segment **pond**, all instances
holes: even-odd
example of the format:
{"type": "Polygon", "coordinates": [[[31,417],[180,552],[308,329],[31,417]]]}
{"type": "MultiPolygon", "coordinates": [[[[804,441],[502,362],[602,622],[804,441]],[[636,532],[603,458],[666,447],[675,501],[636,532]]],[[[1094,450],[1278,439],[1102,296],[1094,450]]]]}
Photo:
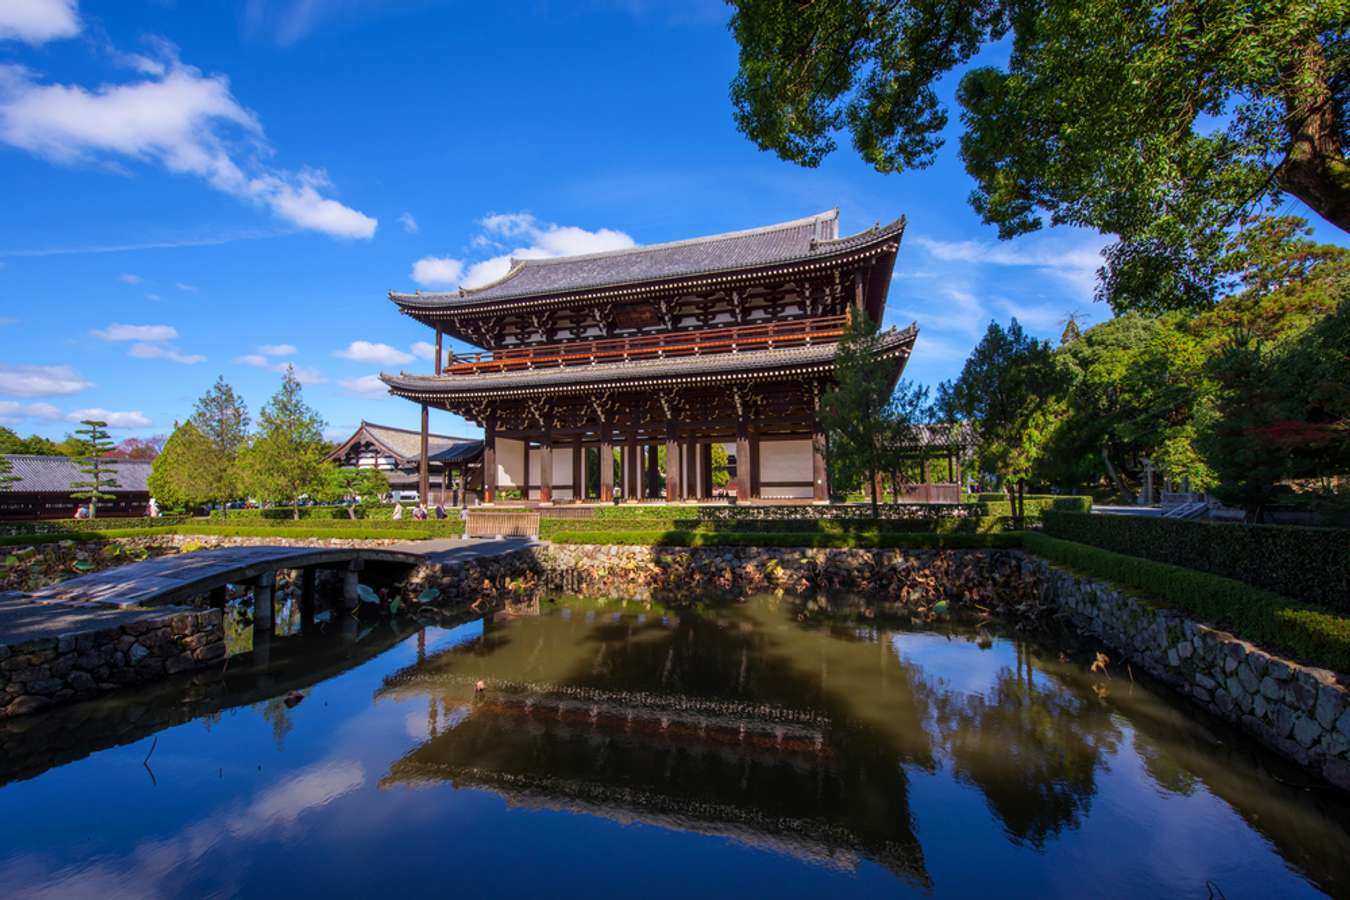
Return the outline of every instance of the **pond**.
{"type": "Polygon", "coordinates": [[[497,615],[451,628],[381,623],[355,634],[277,640],[265,671],[238,669],[0,725],[0,880],[5,896],[580,896],[1061,896],[1293,897],[1350,894],[1350,811],[1343,799],[1116,666],[1092,673],[1092,648],[955,623],[910,627],[862,619],[817,621],[789,598],[758,597],[733,605],[676,609],[589,600],[550,600],[529,615],[497,615]]]}

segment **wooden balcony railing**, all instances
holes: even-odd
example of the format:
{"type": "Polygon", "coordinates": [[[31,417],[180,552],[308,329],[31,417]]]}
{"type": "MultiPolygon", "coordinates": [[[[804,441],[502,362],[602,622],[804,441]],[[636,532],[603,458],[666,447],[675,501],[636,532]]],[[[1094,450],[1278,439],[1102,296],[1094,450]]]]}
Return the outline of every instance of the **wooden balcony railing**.
{"type": "Polygon", "coordinates": [[[830,316],[811,319],[629,337],[504,349],[467,355],[450,355],[443,374],[476,374],[646,359],[691,356],[759,349],[772,349],[836,341],[844,334],[846,316],[830,316]]]}

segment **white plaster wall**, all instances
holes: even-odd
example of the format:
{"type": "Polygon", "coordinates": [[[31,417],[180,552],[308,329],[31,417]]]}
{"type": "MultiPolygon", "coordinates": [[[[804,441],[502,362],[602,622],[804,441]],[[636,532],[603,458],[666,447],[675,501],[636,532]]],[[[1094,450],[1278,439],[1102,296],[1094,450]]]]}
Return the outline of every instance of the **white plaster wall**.
{"type": "Polygon", "coordinates": [[[759,477],[762,497],[777,499],[787,498],[800,499],[809,499],[813,497],[813,489],[809,484],[813,478],[812,443],[810,439],[785,441],[762,441],[759,445],[760,460],[759,477]],[[793,481],[808,482],[806,487],[765,487],[764,482],[793,481]]]}
{"type": "Polygon", "coordinates": [[[498,487],[520,487],[524,482],[524,444],[521,440],[496,438],[496,456],[498,472],[498,487]]]}

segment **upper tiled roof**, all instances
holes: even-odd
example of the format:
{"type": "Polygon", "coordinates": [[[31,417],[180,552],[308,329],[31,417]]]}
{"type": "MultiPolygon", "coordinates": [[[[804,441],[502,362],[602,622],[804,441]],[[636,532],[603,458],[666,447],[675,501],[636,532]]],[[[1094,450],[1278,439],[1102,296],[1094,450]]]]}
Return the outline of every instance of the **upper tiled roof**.
{"type": "MultiPolygon", "coordinates": [[[[586,390],[627,383],[656,384],[717,376],[719,380],[756,377],[781,370],[832,366],[838,344],[828,343],[782,349],[713,354],[703,356],[648,360],[471,375],[447,375],[381,374],[380,378],[396,392],[427,393],[450,397],[489,395],[501,392],[586,390]]],[[[903,330],[891,329],[882,333],[881,356],[889,357],[908,352],[917,334],[917,326],[913,325],[903,330]]]]}
{"type": "MultiPolygon", "coordinates": [[[[81,472],[75,460],[64,456],[34,455],[4,455],[12,466],[13,473],[22,479],[8,487],[11,492],[50,492],[68,494],[75,490],[71,486],[72,482],[88,480],[88,476],[81,472]]],[[[109,493],[148,492],[147,480],[151,470],[151,462],[147,460],[120,460],[104,460],[111,464],[112,478],[118,482],[118,487],[109,489],[109,493]]]]}
{"type": "Polygon", "coordinates": [[[717,272],[755,268],[837,254],[902,231],[904,219],[843,238],[838,238],[838,209],[791,221],[747,230],[601,253],[545,259],[512,259],[510,271],[500,279],[483,287],[444,292],[389,293],[392,300],[407,309],[431,308],[554,295],[658,281],[717,272]]]}
{"type": "MultiPolygon", "coordinates": [[[[420,431],[385,426],[362,421],[356,432],[339,447],[335,455],[342,453],[352,442],[361,437],[367,438],[384,447],[403,460],[411,462],[420,459],[420,431]]],[[[467,444],[482,444],[474,439],[436,434],[428,434],[429,459],[434,459],[440,454],[467,444]]]]}

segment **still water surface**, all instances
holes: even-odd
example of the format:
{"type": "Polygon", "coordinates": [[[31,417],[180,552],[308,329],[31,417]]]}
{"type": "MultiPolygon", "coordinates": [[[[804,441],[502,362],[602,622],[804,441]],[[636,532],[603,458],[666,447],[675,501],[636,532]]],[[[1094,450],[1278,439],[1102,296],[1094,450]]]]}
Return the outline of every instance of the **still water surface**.
{"type": "Polygon", "coordinates": [[[914,631],[876,623],[804,624],[786,601],[759,598],[727,608],[672,612],[579,601],[546,603],[540,616],[496,617],[455,628],[377,626],[354,645],[337,637],[280,642],[264,675],[240,673],[195,686],[176,685],[20,720],[0,729],[0,897],[409,896],[778,896],[1293,897],[1350,894],[1350,811],[1339,798],[1120,671],[1108,679],[1087,672],[1085,655],[1062,646],[956,626],[914,631]]]}

